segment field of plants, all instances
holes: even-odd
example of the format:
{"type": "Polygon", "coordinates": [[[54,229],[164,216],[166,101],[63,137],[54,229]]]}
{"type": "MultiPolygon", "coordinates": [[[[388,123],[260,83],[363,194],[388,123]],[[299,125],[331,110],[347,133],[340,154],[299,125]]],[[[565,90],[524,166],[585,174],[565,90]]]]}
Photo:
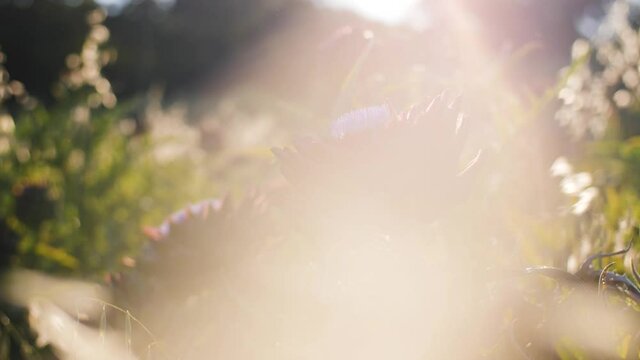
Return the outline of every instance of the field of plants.
{"type": "Polygon", "coordinates": [[[467,0],[414,2],[430,15],[401,25],[380,23],[312,2],[291,0],[202,1],[198,0],[110,2],[41,0],[0,1],[0,359],[637,359],[640,355],[640,96],[640,3],[631,0],[554,2],[491,0],[483,7],[467,0]]]}

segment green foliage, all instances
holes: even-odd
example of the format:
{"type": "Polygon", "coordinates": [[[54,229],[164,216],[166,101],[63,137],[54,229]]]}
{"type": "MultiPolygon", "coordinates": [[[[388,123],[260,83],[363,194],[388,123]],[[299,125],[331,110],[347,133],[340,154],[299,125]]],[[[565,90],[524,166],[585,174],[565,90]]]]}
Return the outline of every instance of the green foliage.
{"type": "MultiPolygon", "coordinates": [[[[104,17],[95,12],[88,17],[94,31],[85,42],[82,53],[76,56],[76,62],[61,79],[55,101],[47,107],[28,94],[20,82],[12,81],[2,65],[4,54],[0,53],[0,186],[3,190],[0,194],[0,269],[23,267],[50,273],[101,281],[106,273],[113,272],[124,266],[121,262],[123,256],[136,254],[144,240],[141,230],[142,225],[156,223],[169,212],[191,200],[206,196],[216,190],[196,172],[192,162],[179,157],[161,164],[155,155],[157,140],[141,130],[141,125],[126,116],[141,103],[135,99],[117,105],[108,81],[100,75],[100,44],[105,41],[100,23],[104,17]],[[189,179],[189,186],[184,186],[184,178],[189,179]]],[[[26,310],[6,304],[0,300],[0,359],[45,359],[54,358],[48,348],[39,349],[29,327],[26,310]]]]}
{"type": "MultiPolygon", "coordinates": [[[[49,108],[38,106],[30,110],[18,110],[13,117],[3,108],[2,114],[4,152],[0,156],[0,182],[5,190],[0,196],[0,217],[6,230],[14,238],[3,240],[17,242],[16,254],[11,264],[56,273],[74,273],[86,276],[97,276],[118,266],[118,261],[124,254],[134,252],[140,241],[140,225],[157,220],[158,214],[176,206],[184,199],[178,191],[167,196],[158,186],[168,182],[176,182],[177,176],[170,167],[156,167],[149,153],[151,149],[148,137],[131,133],[132,121],[123,119],[124,105],[114,109],[91,109],[86,103],[86,96],[79,95],[68,98],[49,108]]],[[[190,170],[181,167],[181,176],[190,170]]]]}
{"type": "Polygon", "coordinates": [[[193,163],[180,158],[159,164],[153,154],[158,141],[142,131],[139,123],[125,116],[141,104],[133,99],[118,105],[109,81],[101,75],[102,67],[109,62],[109,53],[102,50],[110,32],[102,25],[106,15],[98,9],[87,13],[88,35],[79,54],[70,54],[67,58],[68,67],[55,87],[53,104],[45,106],[29,95],[20,82],[10,80],[8,72],[0,65],[0,184],[5,191],[0,195],[0,243],[5,255],[1,260],[10,264],[54,273],[63,273],[96,278],[119,267],[121,256],[135,252],[141,242],[140,227],[155,221],[184,202],[206,194],[204,183],[195,172],[193,163]],[[191,178],[191,187],[177,186],[185,177],[191,178]]]}
{"type": "Polygon", "coordinates": [[[134,155],[144,145],[142,139],[128,138],[117,131],[118,110],[98,111],[81,121],[72,112],[89,112],[88,108],[77,108],[77,102],[71,101],[51,109],[38,108],[18,114],[15,123],[15,130],[10,138],[11,149],[2,155],[1,181],[9,192],[3,194],[0,216],[20,240],[16,264],[23,266],[56,272],[78,271],[84,274],[96,273],[112,266],[123,252],[130,251],[136,241],[138,222],[145,213],[138,202],[149,189],[149,171],[134,155]],[[38,193],[38,199],[32,199],[30,193],[38,193]],[[29,207],[39,208],[32,211],[29,207]]]}

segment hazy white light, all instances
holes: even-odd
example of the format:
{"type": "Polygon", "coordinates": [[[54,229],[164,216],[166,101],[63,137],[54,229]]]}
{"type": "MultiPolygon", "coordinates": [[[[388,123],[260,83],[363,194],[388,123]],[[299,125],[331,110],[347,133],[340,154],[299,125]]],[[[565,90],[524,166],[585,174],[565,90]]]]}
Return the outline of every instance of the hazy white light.
{"type": "Polygon", "coordinates": [[[426,17],[423,10],[420,6],[421,0],[316,0],[319,4],[338,9],[352,10],[362,16],[391,25],[395,25],[403,23],[423,28],[426,24],[426,17]]]}
{"type": "Polygon", "coordinates": [[[571,175],[573,172],[573,168],[572,166],[565,157],[560,157],[555,160],[550,169],[552,176],[557,177],[565,177],[571,175]]]}
{"type": "Polygon", "coordinates": [[[567,176],[561,181],[561,188],[562,192],[568,195],[576,195],[585,189],[589,187],[592,183],[592,177],[590,173],[584,172],[579,173],[567,176]]]}

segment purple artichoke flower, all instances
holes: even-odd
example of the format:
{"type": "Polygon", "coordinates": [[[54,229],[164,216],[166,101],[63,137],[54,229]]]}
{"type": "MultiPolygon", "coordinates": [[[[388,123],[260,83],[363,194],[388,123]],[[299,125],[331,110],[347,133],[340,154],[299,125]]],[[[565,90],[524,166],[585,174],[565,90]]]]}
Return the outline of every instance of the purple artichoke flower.
{"type": "Polygon", "coordinates": [[[464,166],[459,166],[465,144],[466,132],[463,114],[459,112],[454,102],[447,102],[444,96],[440,95],[424,105],[415,106],[401,115],[393,115],[387,105],[366,108],[350,112],[338,118],[331,127],[331,138],[301,140],[292,148],[272,149],[279,161],[283,175],[292,186],[296,211],[304,211],[315,217],[327,216],[366,226],[373,224],[382,226],[393,224],[405,226],[409,223],[427,223],[436,219],[465,198],[470,178],[470,170],[479,158],[480,150],[473,160],[464,166]]]}

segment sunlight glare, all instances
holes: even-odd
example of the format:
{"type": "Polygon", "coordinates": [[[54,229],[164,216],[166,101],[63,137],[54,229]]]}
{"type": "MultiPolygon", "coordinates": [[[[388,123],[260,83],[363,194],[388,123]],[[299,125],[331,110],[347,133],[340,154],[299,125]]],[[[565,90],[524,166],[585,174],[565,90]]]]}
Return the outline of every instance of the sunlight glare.
{"type": "Polygon", "coordinates": [[[350,10],[364,17],[390,25],[396,25],[404,23],[416,27],[424,27],[426,24],[426,17],[420,6],[421,0],[318,0],[317,2],[323,5],[337,9],[350,10]]]}

